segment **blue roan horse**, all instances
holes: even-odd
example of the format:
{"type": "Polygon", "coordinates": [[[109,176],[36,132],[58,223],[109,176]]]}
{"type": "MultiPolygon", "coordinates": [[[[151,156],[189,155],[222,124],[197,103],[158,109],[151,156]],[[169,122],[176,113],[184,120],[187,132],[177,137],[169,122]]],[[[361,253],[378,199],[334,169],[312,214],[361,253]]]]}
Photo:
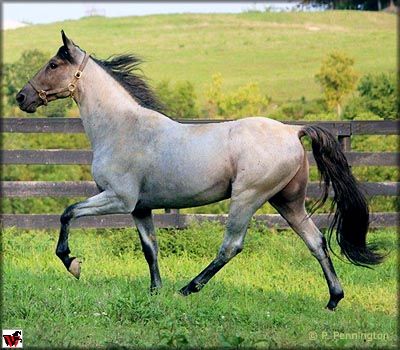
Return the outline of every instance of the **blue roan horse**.
{"type": "Polygon", "coordinates": [[[344,295],[329,256],[326,240],[305,210],[305,198],[309,167],[305,151],[300,140],[303,136],[311,137],[313,153],[324,183],[321,204],[327,199],[329,184],[333,185],[336,210],[330,230],[336,229],[336,237],[342,253],[352,263],[365,266],[379,263],[383,257],[366,243],[369,215],[366,199],[360,191],[337,141],[329,132],[316,126],[291,126],[266,118],[248,118],[236,121],[202,125],[179,124],[162,114],[156,98],[143,79],[134,73],[140,60],[131,55],[116,56],[104,61],[91,57],[77,46],[62,32],[63,45],[56,54],[15,96],[22,110],[31,113],[39,106],[59,98],[73,97],[79,107],[82,121],[93,150],[92,175],[101,193],[68,207],[61,217],[61,228],[56,254],[75,277],[80,277],[80,263],[75,257],[71,257],[68,245],[68,233],[71,220],[85,216],[118,213],[131,213],[139,233],[145,257],[149,265],[152,289],[162,286],[157,259],[157,244],[152,217],[152,208],[183,208],[203,205],[231,198],[224,240],[216,257],[197,277],[179,291],[185,296],[199,291],[225,264],[241,251],[249,221],[258,208],[269,201],[303,240],[322,267],[329,288],[330,298],[327,307],[333,310],[344,295]]]}

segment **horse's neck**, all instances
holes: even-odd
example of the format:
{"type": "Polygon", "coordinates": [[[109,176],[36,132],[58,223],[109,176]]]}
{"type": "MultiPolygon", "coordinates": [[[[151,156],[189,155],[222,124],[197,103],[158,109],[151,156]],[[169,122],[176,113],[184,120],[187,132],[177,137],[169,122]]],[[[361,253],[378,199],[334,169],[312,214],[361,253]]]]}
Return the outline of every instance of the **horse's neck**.
{"type": "Polygon", "coordinates": [[[97,64],[93,60],[89,60],[84,72],[84,77],[79,83],[79,93],[77,101],[85,130],[91,142],[93,149],[104,144],[112,143],[117,138],[123,137],[125,132],[134,137],[132,133],[139,132],[153,118],[157,118],[158,113],[142,107],[134,100],[126,90],[97,64]]]}

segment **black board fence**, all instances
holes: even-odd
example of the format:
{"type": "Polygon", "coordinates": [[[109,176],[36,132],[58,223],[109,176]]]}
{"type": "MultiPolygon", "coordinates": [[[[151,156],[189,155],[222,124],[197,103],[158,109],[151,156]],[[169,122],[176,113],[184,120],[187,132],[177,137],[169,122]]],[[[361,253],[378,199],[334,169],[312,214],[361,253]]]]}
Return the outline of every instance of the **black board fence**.
{"type": "MultiPolygon", "coordinates": [[[[349,161],[352,166],[398,166],[400,152],[351,152],[351,136],[356,135],[399,135],[400,121],[351,121],[329,122],[295,122],[291,121],[286,123],[302,125],[315,124],[325,127],[336,135],[349,161]]],[[[88,197],[98,193],[95,183],[91,181],[65,181],[61,182],[39,181],[0,181],[0,193],[2,198],[11,197],[88,197]]],[[[1,150],[1,165],[20,164],[55,164],[59,165],[72,164],[83,165],[91,164],[93,153],[89,150],[1,150]]],[[[83,125],[79,118],[0,118],[0,132],[5,133],[84,133],[83,125]]],[[[0,214],[1,226],[6,227],[13,226],[23,229],[47,229],[59,227],[59,214],[0,214]]],[[[154,215],[156,226],[161,227],[183,228],[195,221],[215,221],[224,223],[227,215],[207,214],[183,214],[176,210],[166,209],[166,213],[154,215]]],[[[105,216],[81,218],[74,222],[73,227],[110,228],[128,227],[133,225],[133,221],[130,215],[105,215],[105,216]]],[[[361,184],[367,196],[398,196],[399,182],[365,182],[361,184]]],[[[389,227],[398,225],[398,213],[371,213],[371,227],[389,227]]],[[[276,213],[266,215],[256,215],[255,219],[270,227],[283,228],[288,227],[286,222],[276,213]]],[[[320,194],[319,183],[311,182],[308,187],[307,197],[312,198],[318,198],[320,194]]],[[[327,214],[315,214],[314,219],[317,225],[322,228],[328,226],[330,218],[327,214]]],[[[189,120],[178,120],[182,123],[219,123],[227,120],[203,120],[199,119],[189,120]]],[[[315,164],[312,154],[307,152],[311,166],[315,164]]]]}

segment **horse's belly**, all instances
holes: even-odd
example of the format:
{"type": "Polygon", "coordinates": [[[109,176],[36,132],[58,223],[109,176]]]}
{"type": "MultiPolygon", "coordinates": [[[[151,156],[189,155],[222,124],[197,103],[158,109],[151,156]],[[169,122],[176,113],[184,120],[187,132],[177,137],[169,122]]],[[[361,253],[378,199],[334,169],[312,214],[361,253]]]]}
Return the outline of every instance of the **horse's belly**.
{"type": "Polygon", "coordinates": [[[226,180],[222,180],[211,183],[206,183],[207,186],[197,187],[189,183],[174,183],[164,184],[163,188],[158,187],[157,185],[153,186],[151,191],[147,185],[146,190],[142,191],[139,196],[138,208],[143,207],[155,209],[158,208],[186,208],[204,205],[216,202],[230,197],[231,193],[231,184],[229,179],[226,180]]]}

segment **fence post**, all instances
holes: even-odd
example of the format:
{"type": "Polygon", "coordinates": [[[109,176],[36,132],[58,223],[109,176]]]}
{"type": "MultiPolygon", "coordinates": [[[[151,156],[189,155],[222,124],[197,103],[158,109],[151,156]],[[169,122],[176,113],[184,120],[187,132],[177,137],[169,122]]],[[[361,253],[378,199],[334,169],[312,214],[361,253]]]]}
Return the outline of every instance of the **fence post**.
{"type": "Polygon", "coordinates": [[[165,208],[165,213],[170,214],[179,214],[179,209],[177,209],[165,208]]]}
{"type": "Polygon", "coordinates": [[[338,141],[342,149],[342,151],[346,152],[350,152],[351,150],[351,135],[339,135],[338,137],[338,141]]]}

